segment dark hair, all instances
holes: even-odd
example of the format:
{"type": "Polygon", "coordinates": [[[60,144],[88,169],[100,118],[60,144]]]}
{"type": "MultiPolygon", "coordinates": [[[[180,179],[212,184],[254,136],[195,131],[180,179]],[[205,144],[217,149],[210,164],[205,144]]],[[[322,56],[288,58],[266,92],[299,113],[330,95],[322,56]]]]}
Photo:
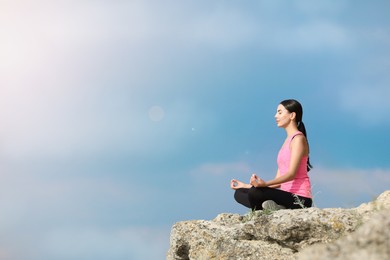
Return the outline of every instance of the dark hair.
{"type": "MultiPolygon", "coordinates": [[[[296,115],[296,120],[297,126],[299,131],[303,133],[306,138],[308,146],[309,148],[308,138],[307,140],[307,135],[304,123],[302,122],[303,110],[302,105],[296,100],[292,99],[288,99],[281,102],[279,103],[282,105],[291,113],[294,112],[296,115]]],[[[313,168],[308,157],[307,166],[307,171],[310,171],[311,168],[313,168]]]]}

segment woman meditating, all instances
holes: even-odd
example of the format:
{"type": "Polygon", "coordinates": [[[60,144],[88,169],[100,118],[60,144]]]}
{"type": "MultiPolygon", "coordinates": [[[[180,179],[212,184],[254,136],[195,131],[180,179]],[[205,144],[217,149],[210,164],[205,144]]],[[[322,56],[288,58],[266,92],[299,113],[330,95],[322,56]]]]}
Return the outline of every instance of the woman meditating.
{"type": "Polygon", "coordinates": [[[278,154],[277,161],[278,169],[275,178],[266,182],[255,174],[252,174],[249,184],[234,179],[230,181],[230,186],[235,192],[234,196],[237,202],[253,210],[257,210],[268,209],[272,210],[285,209],[295,209],[312,206],[311,182],[308,176],[308,172],[312,167],[309,160],[309,147],[306,134],[306,130],[302,120],[303,110],[301,105],[297,100],[290,99],[282,101],[278,106],[275,116],[277,126],[285,129],[287,136],[278,154]]]}

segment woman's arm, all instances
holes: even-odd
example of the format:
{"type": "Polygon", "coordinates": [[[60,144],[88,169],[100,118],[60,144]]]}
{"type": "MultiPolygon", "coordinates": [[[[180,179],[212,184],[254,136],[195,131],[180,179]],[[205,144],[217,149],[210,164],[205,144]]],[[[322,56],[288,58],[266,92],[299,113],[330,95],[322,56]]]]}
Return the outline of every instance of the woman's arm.
{"type": "Polygon", "coordinates": [[[251,181],[251,184],[257,187],[272,187],[276,185],[280,185],[282,183],[290,181],[294,179],[296,175],[297,170],[301,161],[302,157],[307,154],[307,143],[305,137],[302,135],[298,135],[293,138],[293,139],[290,144],[291,154],[289,169],[288,169],[287,173],[282,176],[281,176],[277,174],[277,177],[274,179],[266,182],[257,177],[258,178],[257,183],[257,185],[255,185],[251,181]]]}

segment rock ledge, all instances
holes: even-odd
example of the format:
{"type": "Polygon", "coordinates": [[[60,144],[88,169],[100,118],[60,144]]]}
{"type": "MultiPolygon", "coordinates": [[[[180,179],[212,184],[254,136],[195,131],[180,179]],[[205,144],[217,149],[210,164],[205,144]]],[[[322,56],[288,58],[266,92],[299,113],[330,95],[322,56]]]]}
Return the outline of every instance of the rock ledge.
{"type": "Polygon", "coordinates": [[[265,212],[261,211],[243,216],[236,214],[223,213],[210,221],[198,220],[178,222],[172,227],[170,241],[170,248],[167,254],[167,260],[202,259],[334,259],[390,259],[390,191],[385,191],[376,200],[351,209],[331,208],[327,209],[311,208],[295,210],[281,210],[274,212],[265,212]]]}

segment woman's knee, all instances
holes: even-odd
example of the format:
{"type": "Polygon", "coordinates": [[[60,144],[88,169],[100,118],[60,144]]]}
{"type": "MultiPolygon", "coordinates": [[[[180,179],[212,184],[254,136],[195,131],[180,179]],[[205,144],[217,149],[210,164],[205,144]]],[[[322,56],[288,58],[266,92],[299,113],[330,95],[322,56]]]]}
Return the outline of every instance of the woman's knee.
{"type": "Polygon", "coordinates": [[[235,200],[239,203],[247,207],[250,207],[250,205],[248,197],[248,190],[246,189],[239,189],[235,191],[234,196],[235,200]]]}
{"type": "Polygon", "coordinates": [[[244,198],[244,200],[248,198],[248,191],[245,189],[236,189],[234,193],[234,197],[237,202],[241,202],[244,198]]]}
{"type": "Polygon", "coordinates": [[[238,202],[240,202],[240,198],[242,195],[241,196],[242,190],[241,192],[239,188],[238,190],[235,190],[234,195],[234,199],[238,202]]]}

